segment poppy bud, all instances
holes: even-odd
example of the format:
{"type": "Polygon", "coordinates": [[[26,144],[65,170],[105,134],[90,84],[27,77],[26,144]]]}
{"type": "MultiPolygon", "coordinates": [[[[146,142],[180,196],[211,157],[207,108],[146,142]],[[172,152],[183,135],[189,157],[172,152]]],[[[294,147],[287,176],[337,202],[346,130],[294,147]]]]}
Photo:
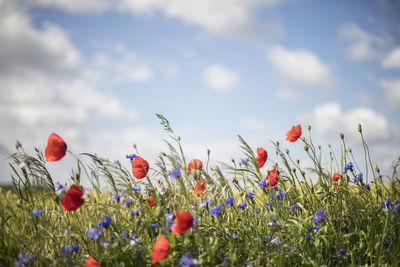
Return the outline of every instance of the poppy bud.
{"type": "Polygon", "coordinates": [[[207,155],[210,155],[210,149],[207,149],[206,151],[207,155]]]}
{"type": "Polygon", "coordinates": [[[307,144],[304,146],[304,150],[307,151],[308,151],[309,148],[307,144]]]}
{"type": "Polygon", "coordinates": [[[286,154],[289,154],[289,150],[287,148],[285,151],[286,154]]]}
{"type": "Polygon", "coordinates": [[[362,132],[362,128],[361,124],[358,124],[358,130],[361,134],[362,132]]]}
{"type": "Polygon", "coordinates": [[[341,139],[344,139],[344,134],[342,133],[340,133],[339,136],[341,139]]]}
{"type": "Polygon", "coordinates": [[[166,153],[162,151],[160,151],[160,153],[162,156],[166,156],[166,153]]]}
{"type": "Polygon", "coordinates": [[[311,130],[311,126],[309,124],[307,127],[308,130],[311,130]]]}

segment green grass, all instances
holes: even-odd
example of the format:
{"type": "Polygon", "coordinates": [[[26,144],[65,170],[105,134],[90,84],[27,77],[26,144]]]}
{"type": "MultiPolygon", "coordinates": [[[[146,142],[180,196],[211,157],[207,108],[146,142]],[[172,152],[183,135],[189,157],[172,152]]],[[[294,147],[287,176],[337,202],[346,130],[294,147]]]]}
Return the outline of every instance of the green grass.
{"type": "Polygon", "coordinates": [[[282,151],[279,143],[274,143],[277,162],[268,161],[263,168],[259,168],[252,148],[240,137],[240,143],[245,157],[250,159],[246,166],[234,161],[220,166],[208,167],[208,160],[204,163],[202,172],[188,174],[187,163],[191,160],[185,158],[179,136],[175,135],[166,119],[158,114],[165,129],[171,135],[170,152],[160,154],[156,166],[152,166],[146,179],[138,180],[117,162],[112,162],[90,154],[76,156],[76,164],[70,184],[80,184],[81,179],[88,179],[93,186],[90,196],[78,210],[73,212],[64,212],[60,205],[61,197],[55,195],[53,178],[46,168],[47,164],[40,150],[36,150],[36,155],[28,155],[21,149],[12,156],[11,166],[15,172],[13,176],[13,191],[0,189],[0,266],[11,266],[18,258],[18,254],[24,251],[29,257],[37,253],[37,260],[28,264],[34,266],[66,266],[70,263],[76,266],[83,266],[88,256],[92,256],[103,266],[150,266],[152,245],[162,233],[166,236],[171,246],[168,258],[156,264],[164,266],[179,266],[181,257],[189,251],[191,258],[196,258],[201,266],[341,266],[352,265],[397,266],[400,247],[400,211],[395,210],[393,205],[400,202],[399,162],[394,166],[392,175],[384,179],[378,167],[373,165],[360,128],[361,139],[365,152],[365,158],[361,159],[359,165],[341,137],[341,156],[329,152],[329,161],[323,162],[320,148],[313,145],[311,137],[302,137],[296,142],[304,142],[305,156],[313,162],[313,168],[303,169],[298,161],[292,159],[288,151],[282,151]],[[169,231],[166,220],[166,213],[176,213],[177,210],[189,211],[196,216],[196,222],[190,230],[176,236],[169,231]],[[87,236],[88,229],[93,227],[106,216],[110,216],[112,220],[110,227],[102,230],[102,235],[96,242],[87,236]],[[279,181],[275,188],[258,187],[259,183],[274,166],[278,169],[279,181]],[[201,196],[195,196],[193,189],[201,175],[204,179],[207,189],[201,196]],[[121,200],[128,197],[132,199],[130,207],[122,206],[119,201],[112,201],[110,196],[123,192],[121,200]],[[79,250],[62,256],[63,247],[69,244],[79,244],[79,250]],[[181,167],[182,175],[173,181],[168,173],[177,165],[181,167]],[[331,180],[334,172],[343,175],[345,182],[340,185],[334,185],[331,180]],[[326,211],[326,218],[319,223],[312,219],[319,210],[326,211]],[[157,207],[147,206],[148,195],[145,190],[152,191],[157,207]],[[222,206],[220,215],[212,216],[210,210],[218,204],[222,206]],[[364,174],[363,183],[352,181],[360,171],[364,174]],[[344,166],[350,161],[354,163],[354,171],[344,171],[344,166]],[[388,198],[392,203],[386,212],[380,207],[388,198]],[[234,206],[225,206],[224,201],[229,197],[234,197],[234,206]],[[35,217],[29,213],[35,209],[42,209],[43,215],[35,217]],[[254,189],[257,195],[252,199],[246,198],[246,193],[254,189]],[[283,191],[287,194],[282,199],[274,199],[275,195],[283,191]],[[141,185],[142,190],[138,192],[131,191],[131,186],[141,185]],[[200,207],[209,198],[213,204],[204,208],[200,207]],[[297,212],[289,212],[290,206],[297,203],[297,212]],[[136,234],[138,239],[126,238],[126,233],[136,234]],[[241,210],[237,204],[247,202],[247,207],[241,210]],[[83,164],[82,158],[90,159],[91,163],[83,164]],[[29,162],[29,167],[20,167],[22,162],[29,162]],[[336,256],[341,248],[345,250],[342,256],[336,256]],[[99,187],[101,183],[107,183],[108,189],[99,187]],[[151,229],[150,224],[158,223],[158,228],[151,229]],[[140,207],[139,216],[131,213],[140,207]],[[311,178],[317,179],[317,183],[311,183],[311,178]],[[370,184],[370,189],[365,188],[366,183],[370,184]]]}

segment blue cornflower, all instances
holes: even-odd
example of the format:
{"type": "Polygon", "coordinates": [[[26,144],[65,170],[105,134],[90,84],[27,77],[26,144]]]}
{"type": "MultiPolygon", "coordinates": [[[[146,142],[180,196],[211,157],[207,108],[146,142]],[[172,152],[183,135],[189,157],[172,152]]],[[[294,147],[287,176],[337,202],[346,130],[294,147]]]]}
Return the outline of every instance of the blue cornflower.
{"type": "Polygon", "coordinates": [[[325,210],[321,209],[322,210],[317,211],[315,215],[313,216],[313,220],[318,224],[322,222],[326,217],[326,213],[325,210]]]}
{"type": "Polygon", "coordinates": [[[111,195],[111,200],[116,201],[114,200],[119,200],[122,196],[122,192],[118,192],[116,195],[112,196],[111,195]]]}
{"type": "Polygon", "coordinates": [[[317,224],[315,227],[316,232],[317,232],[321,229],[320,228],[317,224]]]}
{"type": "Polygon", "coordinates": [[[292,245],[291,247],[287,249],[287,252],[291,253],[295,251],[297,249],[296,246],[292,245]]]}
{"type": "Polygon", "coordinates": [[[370,186],[371,185],[367,184],[363,186],[364,189],[369,190],[370,190],[370,186]]]}
{"type": "Polygon", "coordinates": [[[158,224],[156,223],[152,224],[150,224],[150,228],[153,229],[154,229],[158,228],[158,224]]]}
{"type": "Polygon", "coordinates": [[[138,184],[137,186],[131,187],[131,191],[136,192],[141,191],[141,188],[138,184]]]}
{"type": "Polygon", "coordinates": [[[183,257],[180,260],[180,262],[181,266],[188,267],[190,267],[192,265],[198,265],[199,263],[197,259],[193,258],[189,258],[189,253],[185,253],[183,257]]]}
{"type": "Polygon", "coordinates": [[[171,176],[172,180],[173,180],[181,175],[181,173],[182,173],[180,168],[179,165],[176,165],[176,168],[171,171],[170,170],[169,176],[171,176]]]}
{"type": "Polygon", "coordinates": [[[64,186],[60,183],[57,181],[55,184],[55,191],[57,196],[60,196],[64,194],[66,190],[64,186]]]}
{"type": "Polygon", "coordinates": [[[289,205],[289,212],[296,212],[298,207],[298,205],[299,204],[295,203],[291,205],[289,205]]]}
{"type": "Polygon", "coordinates": [[[252,199],[255,197],[256,193],[253,189],[253,192],[248,192],[250,191],[247,192],[246,197],[252,199]]]}
{"type": "Polygon", "coordinates": [[[225,200],[225,205],[229,206],[233,205],[234,199],[233,197],[230,197],[225,200]]]}
{"type": "Polygon", "coordinates": [[[232,236],[235,240],[237,237],[236,233],[233,233],[232,236]]]}
{"type": "Polygon", "coordinates": [[[193,225],[197,223],[197,216],[195,215],[193,215],[193,225]]]}
{"type": "Polygon", "coordinates": [[[278,247],[280,244],[281,239],[280,235],[276,235],[271,241],[271,247],[278,247]]]}
{"type": "Polygon", "coordinates": [[[126,205],[124,206],[129,206],[131,204],[132,200],[129,198],[125,198],[121,203],[122,206],[126,205]]]}
{"type": "Polygon", "coordinates": [[[132,210],[132,214],[137,215],[140,213],[140,208],[139,208],[132,210]]]}
{"type": "Polygon", "coordinates": [[[337,257],[342,257],[343,256],[348,257],[349,255],[344,248],[340,248],[338,252],[337,253],[337,257]]]}
{"type": "Polygon", "coordinates": [[[397,203],[393,205],[393,208],[392,213],[399,212],[400,212],[400,203],[397,203]]]}
{"type": "Polygon", "coordinates": [[[269,236],[263,236],[262,238],[265,243],[269,242],[271,239],[271,237],[269,236]]]}
{"type": "Polygon", "coordinates": [[[383,201],[380,205],[380,210],[384,209],[385,214],[387,212],[388,212],[389,207],[390,209],[391,203],[390,199],[386,199],[384,203],[383,201]]]}
{"type": "Polygon", "coordinates": [[[43,212],[42,209],[37,210],[39,209],[35,209],[31,212],[30,213],[31,215],[35,217],[41,216],[43,212]]]}
{"type": "Polygon", "coordinates": [[[169,230],[172,225],[175,218],[175,217],[174,213],[169,213],[167,214],[166,215],[166,219],[167,227],[169,230]]]}
{"type": "Polygon", "coordinates": [[[274,204],[270,201],[268,202],[266,202],[266,207],[272,207],[273,205],[274,204]]]}
{"type": "Polygon", "coordinates": [[[354,178],[354,183],[358,183],[358,182],[362,183],[363,181],[363,175],[364,174],[360,173],[354,178]]]}
{"type": "Polygon", "coordinates": [[[247,203],[245,202],[241,203],[237,206],[241,209],[245,209],[243,208],[247,207],[247,203]]]}
{"type": "Polygon", "coordinates": [[[208,196],[206,200],[206,201],[201,204],[200,205],[201,208],[205,208],[212,204],[212,202],[210,198],[208,196]]]}
{"type": "Polygon", "coordinates": [[[243,158],[240,162],[241,164],[242,165],[247,165],[247,164],[250,160],[250,158],[248,158],[244,160],[243,158]]]}
{"type": "Polygon", "coordinates": [[[220,215],[221,213],[221,204],[219,204],[214,207],[215,208],[210,209],[211,214],[214,216],[220,215]]]}
{"type": "Polygon", "coordinates": [[[35,253],[32,257],[28,257],[25,252],[26,251],[22,251],[22,252],[18,254],[18,260],[14,261],[14,265],[17,267],[22,267],[24,265],[28,264],[30,261],[33,262],[37,259],[37,254],[35,253]]]}
{"type": "Polygon", "coordinates": [[[389,247],[390,243],[391,242],[385,239],[383,242],[383,246],[386,248],[389,247]]]}
{"type": "Polygon", "coordinates": [[[353,171],[353,164],[354,163],[350,162],[348,163],[347,163],[344,169],[344,171],[349,171],[347,170],[353,171]]]}
{"type": "Polygon", "coordinates": [[[63,247],[63,253],[61,253],[61,256],[65,256],[64,255],[69,253],[78,251],[79,250],[79,246],[78,244],[72,245],[70,244],[63,247]]]}
{"type": "Polygon", "coordinates": [[[101,230],[96,228],[90,228],[87,233],[87,235],[89,238],[94,240],[98,240],[98,239],[102,234],[101,230]]]}
{"type": "Polygon", "coordinates": [[[126,158],[129,159],[134,160],[132,159],[136,158],[136,155],[134,154],[130,154],[132,155],[126,155],[126,158]]]}
{"type": "Polygon", "coordinates": [[[311,238],[313,235],[313,227],[312,226],[308,226],[307,229],[308,235],[307,233],[307,238],[311,238]]]}
{"type": "Polygon", "coordinates": [[[281,192],[280,193],[273,196],[274,199],[277,200],[281,199],[282,198],[286,195],[286,192],[283,191],[281,192]]]}
{"type": "Polygon", "coordinates": [[[103,228],[108,228],[112,221],[111,217],[107,216],[105,216],[103,220],[99,222],[99,225],[103,228]]]}
{"type": "Polygon", "coordinates": [[[267,178],[263,178],[260,182],[259,180],[258,186],[259,184],[259,187],[266,187],[267,186],[266,179],[267,178]]]}

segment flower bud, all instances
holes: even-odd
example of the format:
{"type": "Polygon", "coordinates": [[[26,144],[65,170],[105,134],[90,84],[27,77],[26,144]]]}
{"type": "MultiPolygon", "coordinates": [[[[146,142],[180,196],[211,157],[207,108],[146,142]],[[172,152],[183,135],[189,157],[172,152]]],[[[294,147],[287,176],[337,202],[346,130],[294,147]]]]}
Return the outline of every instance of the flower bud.
{"type": "Polygon", "coordinates": [[[210,149],[207,149],[206,151],[207,155],[210,155],[210,149]]]}
{"type": "Polygon", "coordinates": [[[310,132],[311,129],[311,126],[309,125],[308,124],[307,128],[310,132]]]}
{"type": "Polygon", "coordinates": [[[164,151],[160,151],[160,153],[162,156],[166,156],[166,153],[164,151]]]}
{"type": "Polygon", "coordinates": [[[309,147],[307,144],[304,146],[304,150],[307,151],[308,151],[309,147]]]}
{"type": "Polygon", "coordinates": [[[362,132],[362,128],[361,124],[358,124],[358,130],[361,134],[362,132]]]}
{"type": "Polygon", "coordinates": [[[339,136],[341,139],[344,139],[344,134],[342,133],[340,133],[339,136]]]}

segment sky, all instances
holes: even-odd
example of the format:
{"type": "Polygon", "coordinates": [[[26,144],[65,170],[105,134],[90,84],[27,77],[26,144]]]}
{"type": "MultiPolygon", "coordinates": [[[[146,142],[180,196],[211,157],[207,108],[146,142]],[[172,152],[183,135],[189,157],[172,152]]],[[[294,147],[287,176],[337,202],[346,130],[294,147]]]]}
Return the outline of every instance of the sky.
{"type": "MultiPolygon", "coordinates": [[[[141,155],[153,165],[159,152],[168,150],[164,140],[168,137],[155,114],[163,114],[170,122],[176,134],[182,137],[183,148],[188,158],[206,159],[206,150],[210,148],[212,163],[226,162],[243,157],[237,135],[241,135],[253,148],[266,147],[273,162],[274,156],[272,141],[278,141],[301,159],[305,157],[302,144],[285,141],[287,130],[300,123],[306,136],[306,125],[311,125],[313,138],[327,154],[327,144],[340,149],[339,133],[344,133],[347,143],[357,155],[362,154],[357,126],[360,122],[373,159],[387,174],[393,162],[400,156],[400,17],[400,0],[321,1],[309,0],[0,0],[0,184],[11,180],[7,156],[15,151],[15,144],[18,139],[29,153],[36,147],[44,151],[48,136],[54,131],[65,140],[69,150],[76,154],[89,152],[130,165],[124,155],[132,153],[135,142],[141,155]]],[[[68,155],[62,161],[47,164],[57,180],[67,181],[74,157],[68,155]]]]}

